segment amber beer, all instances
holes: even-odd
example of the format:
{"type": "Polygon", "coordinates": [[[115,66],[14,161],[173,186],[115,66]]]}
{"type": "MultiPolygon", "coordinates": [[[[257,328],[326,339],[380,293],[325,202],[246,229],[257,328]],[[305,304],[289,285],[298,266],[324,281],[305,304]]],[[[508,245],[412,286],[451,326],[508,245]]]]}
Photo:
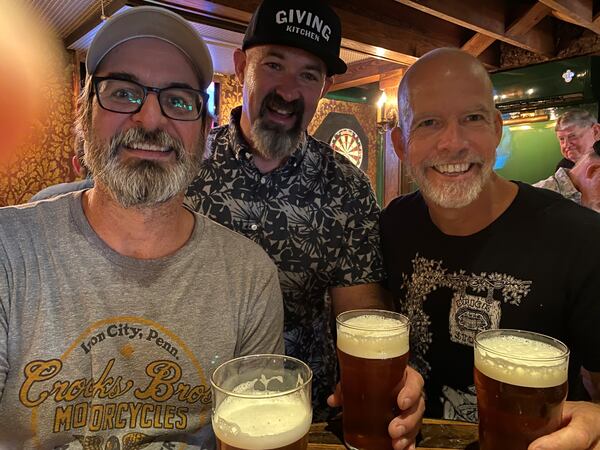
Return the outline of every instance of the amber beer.
{"type": "Polygon", "coordinates": [[[343,401],[343,428],[345,444],[351,449],[357,450],[388,449],[392,448],[388,427],[392,419],[399,414],[397,400],[408,359],[409,343],[409,322],[405,316],[388,311],[374,310],[353,310],[340,314],[337,318],[337,343],[343,401]]]}
{"type": "Polygon", "coordinates": [[[481,450],[526,450],[531,442],[542,436],[553,432],[560,428],[563,404],[566,398],[568,387],[567,383],[569,350],[562,342],[547,336],[531,332],[516,330],[490,330],[479,333],[475,340],[475,364],[474,373],[477,396],[479,419],[479,438],[481,450]]]}
{"type": "Polygon", "coordinates": [[[308,442],[308,434],[312,418],[311,395],[312,371],[301,360],[280,355],[252,355],[228,361],[217,368],[211,378],[213,393],[213,405],[212,424],[217,440],[217,450],[306,450],[308,442]]]}

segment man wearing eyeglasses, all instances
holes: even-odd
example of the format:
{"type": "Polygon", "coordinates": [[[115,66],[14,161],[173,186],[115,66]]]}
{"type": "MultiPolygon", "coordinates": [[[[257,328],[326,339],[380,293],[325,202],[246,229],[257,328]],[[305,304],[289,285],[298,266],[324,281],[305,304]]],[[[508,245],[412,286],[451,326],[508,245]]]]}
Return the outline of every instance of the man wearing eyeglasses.
{"type": "Polygon", "coordinates": [[[207,127],[206,89],[212,78],[212,64],[206,46],[196,31],[179,16],[157,7],[132,8],[108,20],[94,38],[86,60],[88,75],[79,103],[78,130],[84,142],[85,162],[94,176],[94,188],[31,204],[0,209],[0,448],[139,448],[152,449],[185,448],[206,449],[215,448],[210,426],[210,375],[219,364],[242,354],[282,352],[282,300],[275,266],[257,244],[185,208],[182,203],[185,189],[196,173],[207,127]]]}

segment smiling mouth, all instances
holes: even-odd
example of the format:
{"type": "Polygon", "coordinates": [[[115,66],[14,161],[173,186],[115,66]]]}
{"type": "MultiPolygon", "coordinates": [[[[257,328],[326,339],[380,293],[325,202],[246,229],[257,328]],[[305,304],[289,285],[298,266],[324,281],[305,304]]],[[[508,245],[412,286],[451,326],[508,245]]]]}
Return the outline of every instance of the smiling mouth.
{"type": "Polygon", "coordinates": [[[432,168],[436,171],[444,175],[451,175],[455,176],[467,173],[475,164],[469,163],[461,163],[459,164],[444,164],[434,165],[432,168]]]}
{"type": "Polygon", "coordinates": [[[284,117],[292,117],[295,113],[294,109],[289,109],[272,106],[268,106],[268,110],[273,113],[277,114],[284,117]]]}
{"type": "Polygon", "coordinates": [[[153,144],[142,142],[138,143],[130,143],[124,146],[129,150],[140,151],[160,153],[164,153],[171,152],[173,149],[167,146],[160,146],[153,144]]]}

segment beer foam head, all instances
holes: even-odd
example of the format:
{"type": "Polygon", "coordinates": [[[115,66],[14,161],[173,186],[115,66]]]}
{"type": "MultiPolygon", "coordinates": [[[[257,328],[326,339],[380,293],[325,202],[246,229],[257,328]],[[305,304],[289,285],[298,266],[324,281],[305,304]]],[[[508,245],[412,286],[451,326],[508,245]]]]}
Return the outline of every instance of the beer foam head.
{"type": "Polygon", "coordinates": [[[475,348],[475,366],[480,372],[489,377],[499,381],[519,386],[540,388],[556,386],[566,382],[568,373],[568,357],[563,350],[548,343],[520,336],[510,335],[496,335],[479,340],[475,348]]]}
{"type": "Polygon", "coordinates": [[[365,314],[345,319],[341,325],[338,321],[337,336],[337,347],[343,352],[358,357],[370,359],[387,359],[401,356],[407,353],[409,349],[409,338],[408,325],[397,319],[374,314],[365,314]]]}
{"type": "Polygon", "coordinates": [[[262,450],[282,447],[293,443],[301,439],[309,430],[312,418],[312,412],[309,399],[301,390],[289,395],[267,398],[244,398],[232,396],[225,398],[217,408],[213,415],[213,428],[216,435],[220,440],[232,446],[252,450],[262,450]]]}

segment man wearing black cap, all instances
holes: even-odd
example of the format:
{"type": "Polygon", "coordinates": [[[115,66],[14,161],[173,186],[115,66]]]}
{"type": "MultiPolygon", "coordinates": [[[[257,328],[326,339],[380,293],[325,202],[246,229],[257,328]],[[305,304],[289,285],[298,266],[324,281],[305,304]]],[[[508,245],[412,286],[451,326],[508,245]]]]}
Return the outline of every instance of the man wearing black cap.
{"type": "MultiPolygon", "coordinates": [[[[322,1],[293,0],[265,0],[256,10],[247,29],[242,48],[234,53],[236,74],[243,87],[243,105],[233,110],[229,125],[214,130],[209,137],[208,156],[187,194],[189,204],[195,209],[259,243],[277,264],[284,299],[286,352],[309,363],[314,372],[313,386],[314,416],[316,420],[323,419],[330,411],[326,402],[336,383],[336,356],[330,325],[332,315],[348,309],[386,306],[379,283],[384,277],[379,245],[378,218],[379,210],[367,177],[345,158],[334,153],[330,147],[308,135],[306,131],[320,100],[331,86],[333,74],[345,73],[346,66],[340,58],[341,26],[337,15],[322,1]]],[[[409,429],[407,442],[399,443],[397,448],[409,447],[422,408],[419,392],[422,380],[410,371],[409,380],[399,399],[404,407],[411,409],[406,420],[396,419],[389,430],[409,429]]]]}
{"type": "Polygon", "coordinates": [[[157,7],[137,7],[111,17],[96,34],[86,58],[88,76],[79,104],[78,123],[85,150],[85,163],[93,173],[94,188],[31,204],[0,209],[0,448],[166,449],[175,448],[212,449],[214,441],[210,426],[210,375],[221,362],[245,354],[283,352],[283,311],[276,267],[261,248],[243,237],[182,206],[184,191],[197,171],[207,125],[205,90],[212,78],[212,64],[206,46],[195,30],[182,17],[157,7]],[[240,252],[252,261],[251,269],[239,256],[240,252]]]}

